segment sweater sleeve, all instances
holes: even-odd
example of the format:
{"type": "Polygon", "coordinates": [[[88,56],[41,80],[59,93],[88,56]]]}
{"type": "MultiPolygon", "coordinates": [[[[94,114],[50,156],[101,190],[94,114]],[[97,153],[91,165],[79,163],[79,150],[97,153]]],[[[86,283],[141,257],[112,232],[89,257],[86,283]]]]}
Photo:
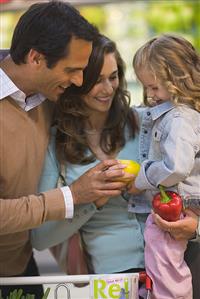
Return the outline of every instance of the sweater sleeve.
{"type": "Polygon", "coordinates": [[[22,231],[36,227],[49,220],[57,220],[65,218],[65,207],[62,193],[59,189],[55,189],[42,193],[38,195],[31,195],[18,198],[14,199],[0,199],[0,235],[18,232],[22,231]]]}
{"type": "Polygon", "coordinates": [[[55,162],[54,155],[53,138],[48,148],[45,160],[45,165],[41,179],[39,189],[39,195],[33,195],[23,196],[19,198],[11,199],[0,199],[0,235],[18,232],[34,228],[39,226],[47,221],[56,220],[61,220],[65,218],[65,211],[66,211],[64,199],[62,191],[59,189],[55,189],[58,176],[58,170],[57,165],[55,162]]]}
{"type": "MultiPolygon", "coordinates": [[[[93,203],[89,204],[84,204],[75,206],[75,211],[74,218],[71,220],[65,219],[61,221],[50,221],[37,228],[32,230],[31,235],[31,241],[34,248],[41,250],[53,246],[66,240],[78,230],[85,223],[92,217],[96,211],[96,206],[93,203]]],[[[42,192],[56,187],[59,174],[59,170],[55,152],[55,140],[52,134],[52,139],[49,145],[45,161],[44,167],[39,186],[39,191],[42,192]]]]}
{"type": "Polygon", "coordinates": [[[61,221],[50,221],[45,223],[38,228],[33,229],[31,232],[31,240],[32,246],[38,250],[43,250],[58,244],[66,240],[81,228],[96,212],[96,208],[94,204],[86,204],[82,205],[76,206],[74,218],[71,220],[65,219],[61,221]]]}

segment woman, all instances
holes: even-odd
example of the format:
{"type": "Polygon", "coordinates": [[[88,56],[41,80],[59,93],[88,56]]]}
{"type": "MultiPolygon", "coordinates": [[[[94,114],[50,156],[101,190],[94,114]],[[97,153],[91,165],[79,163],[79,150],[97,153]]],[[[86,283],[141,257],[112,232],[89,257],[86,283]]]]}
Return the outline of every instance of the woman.
{"type": "MultiPolygon", "coordinates": [[[[138,131],[136,118],[129,106],[129,95],[126,90],[126,84],[124,74],[124,65],[115,44],[104,36],[100,36],[94,45],[88,65],[84,72],[84,82],[80,88],[72,87],[63,96],[59,102],[58,121],[57,128],[52,131],[52,138],[49,147],[39,189],[42,191],[50,189],[56,186],[59,175],[59,169],[60,161],[64,161],[66,166],[66,180],[68,185],[87,170],[95,165],[101,160],[109,158],[130,159],[141,162],[144,160],[142,150],[139,154],[139,135],[138,131]]],[[[133,207],[133,212],[128,212],[127,203],[121,195],[111,199],[102,199],[101,203],[83,205],[76,207],[75,215],[72,221],[49,222],[32,232],[32,242],[34,247],[40,250],[47,248],[64,241],[80,228],[87,250],[90,255],[95,273],[136,272],[144,268],[144,252],[143,229],[146,218],[150,209],[146,207],[146,213],[142,213],[133,207]],[[100,210],[95,207],[104,204],[100,210]]],[[[190,223],[196,221],[189,213],[187,219],[192,221],[183,224],[184,228],[180,227],[178,231],[182,231],[182,238],[187,233],[187,238],[193,234],[190,230],[190,223]]],[[[142,118],[142,109],[139,117],[142,118]]],[[[143,199],[141,194],[138,200],[143,199]]]]}
{"type": "MultiPolygon", "coordinates": [[[[54,128],[40,185],[40,191],[49,189],[56,185],[59,174],[59,161],[64,161],[66,165],[66,180],[68,185],[87,170],[97,164],[101,160],[112,158],[123,159],[131,159],[139,161],[138,150],[138,127],[136,117],[129,105],[130,99],[126,87],[123,62],[115,44],[104,36],[100,36],[94,45],[88,65],[84,72],[84,81],[81,88],[71,87],[60,100],[59,105],[57,130],[54,128]]],[[[49,247],[63,241],[81,227],[81,233],[92,262],[95,273],[136,272],[144,268],[144,262],[143,251],[144,247],[143,234],[143,227],[148,213],[139,214],[128,212],[127,203],[121,195],[110,199],[101,199],[105,203],[104,207],[98,210],[93,204],[79,206],[75,212],[75,217],[71,223],[66,221],[49,223],[37,229],[32,232],[32,243],[35,248],[42,249],[49,247]]]]}

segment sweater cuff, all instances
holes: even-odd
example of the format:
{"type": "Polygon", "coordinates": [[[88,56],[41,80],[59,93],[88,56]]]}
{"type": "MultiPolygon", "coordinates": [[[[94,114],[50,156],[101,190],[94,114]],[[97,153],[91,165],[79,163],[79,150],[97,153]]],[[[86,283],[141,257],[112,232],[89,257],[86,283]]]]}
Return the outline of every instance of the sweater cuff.
{"type": "Polygon", "coordinates": [[[196,234],[195,234],[194,238],[190,239],[190,241],[199,242],[200,242],[200,217],[198,217],[198,225],[196,230],[196,234]]]}

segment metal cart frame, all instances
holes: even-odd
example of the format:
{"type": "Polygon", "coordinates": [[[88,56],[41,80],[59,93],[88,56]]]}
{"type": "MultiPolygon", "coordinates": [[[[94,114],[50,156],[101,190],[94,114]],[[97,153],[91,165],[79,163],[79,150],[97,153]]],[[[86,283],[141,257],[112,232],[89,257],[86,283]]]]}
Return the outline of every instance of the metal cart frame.
{"type": "MultiPolygon", "coordinates": [[[[66,290],[67,295],[66,299],[72,299],[69,284],[75,284],[90,283],[92,277],[96,277],[97,275],[61,275],[63,276],[45,276],[23,277],[1,277],[0,280],[0,285],[26,285],[47,284],[52,284],[56,285],[54,292],[54,299],[58,299],[58,289],[63,286],[66,290]]],[[[140,273],[128,273],[134,276],[140,281],[145,284],[147,291],[147,299],[150,299],[151,287],[151,282],[149,278],[144,271],[140,273]]],[[[121,274],[115,274],[115,277],[121,277],[121,274]]],[[[105,277],[105,274],[101,274],[103,275],[98,275],[99,276],[105,277]]]]}

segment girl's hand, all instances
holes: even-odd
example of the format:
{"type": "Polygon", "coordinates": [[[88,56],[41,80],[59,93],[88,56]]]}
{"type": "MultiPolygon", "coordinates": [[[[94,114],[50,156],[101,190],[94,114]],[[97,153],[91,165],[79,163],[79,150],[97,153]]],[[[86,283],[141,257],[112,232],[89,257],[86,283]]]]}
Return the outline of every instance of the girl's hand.
{"type": "Polygon", "coordinates": [[[127,190],[128,193],[136,195],[142,192],[142,190],[136,188],[134,179],[133,182],[132,181],[129,185],[128,183],[127,190]]]}
{"type": "Polygon", "coordinates": [[[194,237],[195,235],[196,230],[198,226],[198,216],[190,210],[186,208],[184,218],[181,219],[174,222],[169,222],[161,218],[159,215],[152,212],[153,218],[155,223],[162,229],[169,232],[174,238],[175,239],[180,240],[185,239],[183,240],[188,240],[194,237]]]}
{"type": "Polygon", "coordinates": [[[102,197],[104,198],[97,199],[94,203],[97,209],[102,207],[108,202],[109,198],[110,197],[102,197]]]}

